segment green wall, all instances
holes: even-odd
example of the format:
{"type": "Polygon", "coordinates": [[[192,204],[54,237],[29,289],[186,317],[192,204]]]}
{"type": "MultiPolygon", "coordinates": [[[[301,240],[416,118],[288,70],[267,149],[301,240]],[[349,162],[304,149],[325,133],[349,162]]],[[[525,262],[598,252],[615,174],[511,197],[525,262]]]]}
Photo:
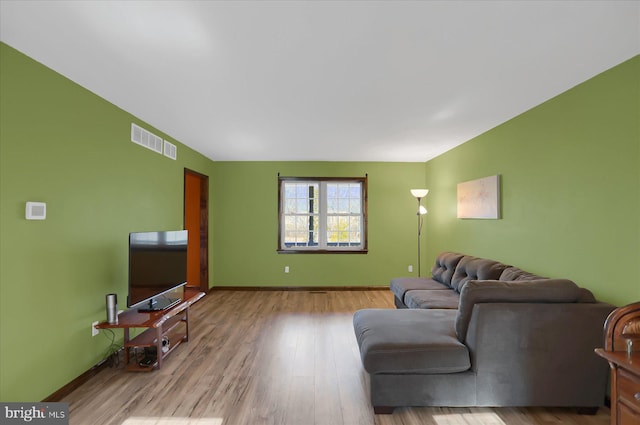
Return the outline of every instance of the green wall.
{"type": "Polygon", "coordinates": [[[431,263],[439,251],[450,250],[500,260],[543,275],[569,278],[593,291],[598,298],[621,306],[640,299],[640,55],[597,76],[458,147],[426,163],[426,177],[430,206],[426,227],[426,263],[431,263]],[[461,220],[456,218],[456,183],[497,174],[502,176],[502,220],[461,220]]]}
{"type": "Polygon", "coordinates": [[[428,270],[438,252],[450,250],[501,260],[540,274],[567,277],[594,291],[599,298],[621,305],[640,299],[640,112],[640,58],[622,64],[427,163],[273,162],[212,162],[154,128],[4,44],[0,44],[0,401],[32,401],[44,398],[102,360],[109,343],[104,336],[90,337],[90,322],[104,319],[104,295],[113,291],[119,295],[120,309],[125,307],[128,232],[183,227],[183,171],[186,167],[210,176],[210,286],[357,286],[386,285],[392,276],[409,275],[407,265],[416,265],[416,204],[408,189],[427,186],[431,191],[424,201],[429,210],[425,223],[423,269],[428,270]],[[277,175],[288,176],[369,176],[369,254],[277,254],[277,175]],[[458,220],[456,216],[456,183],[495,174],[502,175],[502,220],[458,220]],[[178,145],[178,161],[173,161],[130,142],[130,122],[137,123],[178,145]],[[47,221],[25,221],[25,201],[47,202],[47,221]]]}
{"type": "Polygon", "coordinates": [[[424,163],[305,162],[217,162],[213,175],[215,199],[213,206],[215,236],[213,272],[215,286],[372,286],[387,285],[391,277],[408,274],[407,265],[414,265],[413,275],[417,275],[416,218],[416,201],[408,191],[413,187],[422,187],[424,183],[424,163]],[[278,218],[278,173],[283,176],[328,177],[359,177],[368,174],[368,200],[369,254],[277,254],[278,218]],[[290,273],[284,274],[284,266],[290,266],[290,273]]]}
{"type": "Polygon", "coordinates": [[[183,171],[185,167],[212,176],[213,162],[187,148],[168,136],[6,45],[0,44],[0,292],[0,401],[35,401],[43,399],[98,363],[105,355],[109,342],[102,334],[91,338],[90,326],[93,321],[105,319],[105,294],[115,292],[118,296],[120,309],[126,308],[128,232],[183,228],[183,171]],[[131,121],[178,145],[178,160],[174,161],[130,142],[131,121]],[[47,202],[46,221],[25,221],[25,201],[47,202]]]}

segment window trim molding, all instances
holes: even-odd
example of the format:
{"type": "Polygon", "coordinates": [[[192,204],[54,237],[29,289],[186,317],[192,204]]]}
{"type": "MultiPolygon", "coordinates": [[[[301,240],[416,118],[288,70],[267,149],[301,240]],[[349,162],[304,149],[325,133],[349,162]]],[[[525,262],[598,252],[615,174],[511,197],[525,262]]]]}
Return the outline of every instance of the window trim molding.
{"type": "Polygon", "coordinates": [[[286,177],[278,175],[278,222],[277,229],[278,233],[277,244],[277,253],[282,254],[368,254],[368,174],[363,177],[286,177]],[[320,182],[347,182],[351,181],[361,183],[362,185],[362,207],[363,211],[362,215],[363,221],[362,226],[362,230],[364,237],[362,249],[282,249],[282,221],[283,217],[282,202],[282,182],[313,182],[315,181],[320,182]]]}

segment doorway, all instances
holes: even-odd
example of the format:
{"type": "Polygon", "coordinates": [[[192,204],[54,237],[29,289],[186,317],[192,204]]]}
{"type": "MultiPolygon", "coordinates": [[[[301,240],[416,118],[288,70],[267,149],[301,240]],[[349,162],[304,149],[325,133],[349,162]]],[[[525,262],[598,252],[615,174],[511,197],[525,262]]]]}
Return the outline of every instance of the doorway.
{"type": "Polygon", "coordinates": [[[187,287],[196,288],[206,293],[209,289],[208,254],[208,176],[196,172],[185,168],[184,173],[184,228],[189,231],[187,254],[187,287]]]}

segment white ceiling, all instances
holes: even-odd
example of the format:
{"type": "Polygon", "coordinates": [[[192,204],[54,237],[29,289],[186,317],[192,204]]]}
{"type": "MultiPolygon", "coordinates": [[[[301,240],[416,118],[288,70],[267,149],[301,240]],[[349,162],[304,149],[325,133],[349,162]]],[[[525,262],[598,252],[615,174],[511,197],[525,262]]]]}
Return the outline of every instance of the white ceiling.
{"type": "Polygon", "coordinates": [[[214,160],[426,161],[470,139],[613,66],[640,53],[640,1],[284,1],[22,1],[0,0],[0,38],[1,40],[214,160]]]}

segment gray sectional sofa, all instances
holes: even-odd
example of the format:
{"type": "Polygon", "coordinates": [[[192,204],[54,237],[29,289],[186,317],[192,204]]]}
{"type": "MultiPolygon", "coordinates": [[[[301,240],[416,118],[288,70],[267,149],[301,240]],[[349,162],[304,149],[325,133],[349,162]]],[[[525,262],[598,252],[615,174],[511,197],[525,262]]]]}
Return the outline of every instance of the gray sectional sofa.
{"type": "Polygon", "coordinates": [[[450,252],[439,254],[429,278],[398,278],[390,281],[397,309],[365,309],[354,313],[353,324],[364,368],[370,375],[370,394],[375,413],[392,413],[396,406],[572,406],[594,412],[604,403],[607,380],[607,363],[595,355],[594,349],[602,344],[604,321],[615,306],[595,300],[591,292],[566,279],[548,279],[499,262],[450,252]]]}

